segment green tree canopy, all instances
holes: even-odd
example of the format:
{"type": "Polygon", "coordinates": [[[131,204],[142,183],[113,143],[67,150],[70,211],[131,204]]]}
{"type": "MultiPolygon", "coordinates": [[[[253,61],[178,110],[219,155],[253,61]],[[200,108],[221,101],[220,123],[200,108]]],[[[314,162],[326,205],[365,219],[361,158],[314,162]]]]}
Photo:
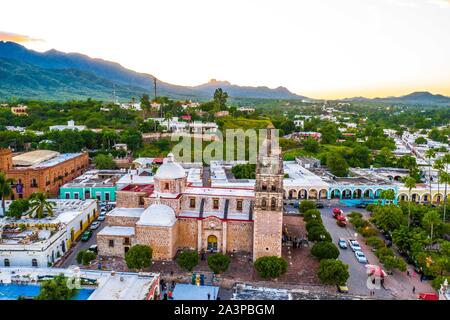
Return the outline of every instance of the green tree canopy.
{"type": "Polygon", "coordinates": [[[148,246],[144,245],[133,245],[128,251],[125,255],[125,261],[128,268],[133,269],[139,269],[139,270],[150,267],[152,262],[152,248],[148,246]]]}
{"type": "Polygon", "coordinates": [[[198,265],[198,253],[195,251],[184,251],[180,253],[179,254],[176,260],[178,265],[182,268],[187,270],[191,272],[193,268],[198,265]]]}
{"type": "Polygon", "coordinates": [[[231,261],[229,257],[226,255],[219,253],[214,253],[207,258],[207,262],[209,267],[213,272],[217,274],[225,272],[228,268],[231,261]]]}
{"type": "Polygon", "coordinates": [[[60,274],[52,279],[48,280],[42,282],[39,295],[34,299],[39,300],[69,300],[73,298],[77,293],[78,289],[70,289],[67,284],[67,279],[64,274],[60,274]]]}
{"type": "Polygon", "coordinates": [[[19,199],[12,201],[12,202],[9,207],[7,213],[8,216],[12,217],[19,218],[30,209],[30,202],[26,199],[19,199]]]}
{"type": "Polygon", "coordinates": [[[99,154],[94,157],[94,163],[96,168],[99,169],[114,169],[117,167],[115,162],[114,161],[112,156],[111,155],[99,154]]]}
{"type": "Polygon", "coordinates": [[[334,285],[345,285],[349,277],[348,266],[339,260],[331,259],[325,259],[320,261],[320,266],[317,274],[321,282],[325,284],[334,285]]]}
{"type": "Polygon", "coordinates": [[[266,279],[270,279],[277,278],[286,272],[288,267],[288,264],[286,260],[280,257],[274,256],[267,256],[265,257],[261,257],[257,259],[254,263],[254,267],[260,277],[266,279]]]}
{"type": "Polygon", "coordinates": [[[340,253],[338,248],[331,242],[327,242],[324,241],[316,243],[311,250],[311,254],[316,257],[320,260],[327,259],[337,259],[340,253]]]}

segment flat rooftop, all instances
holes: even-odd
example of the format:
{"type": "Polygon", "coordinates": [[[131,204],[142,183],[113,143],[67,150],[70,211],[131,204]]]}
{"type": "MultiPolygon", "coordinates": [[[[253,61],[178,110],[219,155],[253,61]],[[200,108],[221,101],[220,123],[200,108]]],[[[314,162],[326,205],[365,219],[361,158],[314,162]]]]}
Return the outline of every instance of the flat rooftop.
{"type": "Polygon", "coordinates": [[[144,192],[148,194],[149,195],[153,193],[154,189],[154,185],[152,184],[139,185],[135,184],[129,184],[117,191],[136,192],[144,192]]]}
{"type": "MultiPolygon", "coordinates": [[[[70,153],[60,154],[56,152],[50,151],[50,153],[36,154],[38,156],[28,155],[28,153],[13,157],[14,170],[28,169],[31,168],[36,169],[50,167],[55,166],[59,164],[68,160],[73,159],[83,154],[81,153],[70,153]]],[[[39,151],[47,151],[45,150],[36,150],[39,151]]],[[[37,151],[33,151],[32,153],[37,151]]]]}
{"type": "Polygon", "coordinates": [[[189,284],[176,284],[172,296],[173,300],[216,300],[219,292],[219,287],[215,286],[205,286],[207,285],[200,286],[189,284]],[[207,298],[209,293],[209,299],[207,298]]]}
{"type": "Polygon", "coordinates": [[[98,235],[117,236],[132,236],[136,233],[134,227],[113,226],[105,226],[103,229],[98,232],[98,235]]]}

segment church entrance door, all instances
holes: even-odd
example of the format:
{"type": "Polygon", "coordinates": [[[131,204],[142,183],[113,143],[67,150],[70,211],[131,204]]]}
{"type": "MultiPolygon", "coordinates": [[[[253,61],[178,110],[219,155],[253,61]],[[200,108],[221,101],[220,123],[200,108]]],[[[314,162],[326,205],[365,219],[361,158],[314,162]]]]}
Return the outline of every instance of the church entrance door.
{"type": "Polygon", "coordinates": [[[217,251],[218,245],[217,237],[213,235],[209,235],[207,239],[207,250],[210,251],[217,251]]]}

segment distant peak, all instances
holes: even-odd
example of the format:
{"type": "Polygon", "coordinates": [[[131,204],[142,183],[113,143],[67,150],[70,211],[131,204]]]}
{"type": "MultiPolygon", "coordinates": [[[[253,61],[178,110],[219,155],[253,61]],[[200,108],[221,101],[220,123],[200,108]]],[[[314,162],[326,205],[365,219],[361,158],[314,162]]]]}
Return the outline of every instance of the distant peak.
{"type": "Polygon", "coordinates": [[[226,85],[230,85],[232,84],[228,81],[223,81],[215,79],[210,79],[208,83],[209,84],[217,84],[226,85]]]}

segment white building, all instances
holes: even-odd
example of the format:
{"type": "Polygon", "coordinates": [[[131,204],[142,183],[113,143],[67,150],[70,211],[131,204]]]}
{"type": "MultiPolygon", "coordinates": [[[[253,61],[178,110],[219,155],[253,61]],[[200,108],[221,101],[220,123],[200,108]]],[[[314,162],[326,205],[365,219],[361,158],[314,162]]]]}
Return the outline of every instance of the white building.
{"type": "Polygon", "coordinates": [[[9,218],[5,217],[0,220],[0,266],[5,266],[46,267],[51,265],[62,257],[70,247],[74,240],[80,236],[81,234],[97,216],[97,202],[95,199],[83,200],[61,200],[52,199],[48,200],[55,203],[54,215],[50,217],[48,216],[41,219],[27,217],[25,216],[20,219],[9,218]]]}
{"type": "Polygon", "coordinates": [[[60,125],[50,126],[49,128],[51,131],[54,130],[62,131],[67,129],[70,130],[77,130],[81,131],[86,129],[86,126],[82,125],[75,125],[75,124],[74,120],[71,120],[67,122],[67,125],[60,125]]]}

